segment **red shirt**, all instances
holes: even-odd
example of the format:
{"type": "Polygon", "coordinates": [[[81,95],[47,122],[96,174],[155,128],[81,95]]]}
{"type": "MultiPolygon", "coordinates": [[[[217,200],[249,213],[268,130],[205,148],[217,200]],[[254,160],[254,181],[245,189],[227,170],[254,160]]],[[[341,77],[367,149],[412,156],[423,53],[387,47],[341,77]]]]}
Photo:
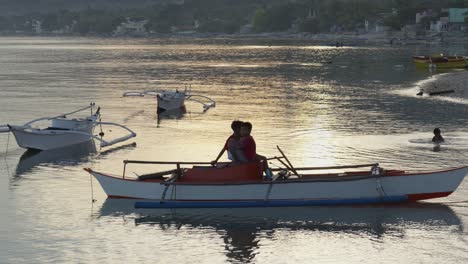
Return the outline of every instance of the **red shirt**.
{"type": "Polygon", "coordinates": [[[252,136],[246,136],[248,137],[243,137],[241,138],[241,142],[245,157],[246,157],[248,161],[251,161],[256,160],[256,144],[252,136]]]}

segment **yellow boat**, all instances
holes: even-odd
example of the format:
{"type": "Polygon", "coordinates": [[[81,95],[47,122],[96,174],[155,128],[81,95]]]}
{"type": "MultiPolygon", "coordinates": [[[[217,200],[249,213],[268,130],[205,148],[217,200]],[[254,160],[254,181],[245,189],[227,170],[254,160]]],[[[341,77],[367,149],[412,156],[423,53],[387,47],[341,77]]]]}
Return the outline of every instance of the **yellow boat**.
{"type": "Polygon", "coordinates": [[[435,54],[437,55],[425,56],[413,56],[413,61],[417,67],[422,68],[464,68],[468,67],[468,56],[445,56],[442,54],[435,54]]]}

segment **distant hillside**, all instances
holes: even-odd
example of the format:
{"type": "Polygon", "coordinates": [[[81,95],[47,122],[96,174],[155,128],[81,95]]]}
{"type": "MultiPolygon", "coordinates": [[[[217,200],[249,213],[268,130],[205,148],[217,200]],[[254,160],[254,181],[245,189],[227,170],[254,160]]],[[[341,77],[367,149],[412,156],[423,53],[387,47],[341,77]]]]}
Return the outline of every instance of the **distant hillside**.
{"type": "Polygon", "coordinates": [[[445,7],[468,7],[468,0],[297,0],[0,0],[0,34],[50,34],[113,35],[120,25],[119,34],[131,34],[135,32],[141,34],[187,32],[210,33],[286,32],[306,32],[310,33],[329,32],[361,32],[370,31],[374,25],[384,25],[388,29],[399,31],[406,25],[414,24],[416,13],[430,9],[433,15],[420,25],[422,30],[428,28],[431,21],[435,21],[446,14],[445,7]]]}
{"type": "Polygon", "coordinates": [[[0,0],[0,15],[19,15],[38,12],[41,13],[55,12],[61,10],[80,10],[88,8],[114,10],[131,8],[136,7],[144,7],[167,2],[183,2],[180,0],[0,0]]]}

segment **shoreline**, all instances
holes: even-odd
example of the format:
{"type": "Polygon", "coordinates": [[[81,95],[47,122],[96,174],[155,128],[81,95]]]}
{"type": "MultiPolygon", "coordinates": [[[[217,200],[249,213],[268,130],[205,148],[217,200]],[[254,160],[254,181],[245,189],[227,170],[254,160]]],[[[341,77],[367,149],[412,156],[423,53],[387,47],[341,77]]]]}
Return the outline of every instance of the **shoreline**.
{"type": "Polygon", "coordinates": [[[357,34],[352,32],[334,33],[324,33],[314,34],[302,32],[297,33],[281,32],[255,33],[238,33],[234,34],[214,33],[181,32],[171,33],[151,33],[143,35],[126,35],[116,36],[105,34],[89,34],[85,35],[73,34],[56,34],[52,33],[48,34],[16,33],[12,33],[0,32],[0,37],[82,37],[112,39],[154,39],[169,38],[192,39],[211,39],[218,38],[238,40],[254,39],[273,40],[294,40],[311,42],[323,44],[340,47],[341,46],[369,46],[386,44],[395,46],[402,45],[439,44],[468,44],[468,34],[460,32],[443,32],[443,38],[439,32],[432,35],[413,37],[404,37],[400,31],[385,33],[373,33],[357,34]]]}

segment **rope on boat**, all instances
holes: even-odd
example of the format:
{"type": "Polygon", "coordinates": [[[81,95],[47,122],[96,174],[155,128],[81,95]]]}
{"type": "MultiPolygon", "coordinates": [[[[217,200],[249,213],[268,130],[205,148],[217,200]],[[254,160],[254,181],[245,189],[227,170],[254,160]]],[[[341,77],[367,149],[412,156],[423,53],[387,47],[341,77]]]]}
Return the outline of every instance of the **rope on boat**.
{"type": "Polygon", "coordinates": [[[96,202],[96,199],[94,199],[93,186],[92,174],[90,172],[90,180],[91,192],[92,204],[96,202]]]}
{"type": "Polygon", "coordinates": [[[89,106],[76,110],[75,111],[63,114],[53,117],[48,118],[48,120],[51,120],[63,117],[63,118],[67,116],[67,115],[71,115],[75,113],[83,111],[89,108],[91,108],[91,113],[92,111],[92,109],[95,104],[93,101],[89,106]]]}
{"type": "MultiPolygon", "coordinates": [[[[102,124],[101,116],[99,114],[99,119],[100,131],[99,135],[102,141],[103,141],[104,131],[103,133],[102,124]]],[[[100,144],[101,146],[102,148],[102,144],[100,144]]]]}
{"type": "Polygon", "coordinates": [[[8,133],[7,138],[6,148],[4,157],[5,161],[8,153],[9,142],[10,134],[10,133],[8,133]]]}
{"type": "MultiPolygon", "coordinates": [[[[166,201],[166,194],[170,186],[173,186],[175,189],[174,185],[171,183],[173,183],[179,178],[176,173],[176,175],[175,175],[164,182],[165,188],[161,197],[161,201],[162,203],[165,199],[166,201]]],[[[174,195],[174,190],[173,188],[173,191],[171,192],[171,196],[174,195]]],[[[175,199],[175,197],[172,198],[175,199]]]]}
{"type": "Polygon", "coordinates": [[[265,196],[264,201],[268,201],[269,199],[270,194],[273,186],[273,181],[271,181],[267,190],[267,192],[265,196]]]}

